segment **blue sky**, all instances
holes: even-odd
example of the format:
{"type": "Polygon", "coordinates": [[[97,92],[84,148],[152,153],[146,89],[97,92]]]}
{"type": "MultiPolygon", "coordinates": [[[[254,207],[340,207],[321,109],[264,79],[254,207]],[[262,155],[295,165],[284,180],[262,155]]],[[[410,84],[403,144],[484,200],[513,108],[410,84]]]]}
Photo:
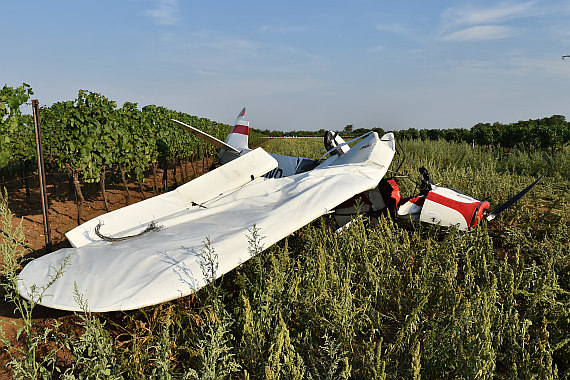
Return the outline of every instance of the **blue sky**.
{"type": "Polygon", "coordinates": [[[511,122],[560,114],[570,117],[570,60],[562,61],[561,56],[570,53],[570,1],[360,1],[205,1],[161,0],[39,1],[3,2],[1,16],[0,85],[16,86],[24,82],[30,84],[42,105],[76,98],[79,88],[99,92],[121,105],[128,100],[142,105],[154,104],[231,124],[243,106],[247,107],[246,119],[256,128],[275,130],[342,129],[347,123],[358,127],[381,127],[385,129],[470,127],[479,122],[511,122]]]}

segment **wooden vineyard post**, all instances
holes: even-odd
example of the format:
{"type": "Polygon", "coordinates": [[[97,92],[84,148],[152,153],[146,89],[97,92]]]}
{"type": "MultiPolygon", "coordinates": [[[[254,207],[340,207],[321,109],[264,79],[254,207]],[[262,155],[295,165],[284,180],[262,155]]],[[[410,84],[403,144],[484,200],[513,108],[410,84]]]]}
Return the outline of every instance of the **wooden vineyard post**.
{"type": "Polygon", "coordinates": [[[129,205],[131,204],[130,194],[128,186],[126,179],[126,175],[125,170],[121,168],[120,172],[123,185],[125,189],[126,199],[126,204],[129,205]]]}
{"type": "Polygon", "coordinates": [[[106,172],[106,166],[104,165],[103,164],[102,169],[100,176],[100,186],[102,193],[104,204],[104,205],[106,212],[109,212],[109,206],[105,188],[106,172]]]}
{"type": "Polygon", "coordinates": [[[155,196],[158,195],[158,187],[157,168],[157,163],[155,162],[152,163],[153,175],[153,180],[154,178],[153,185],[153,191],[155,196]]]}
{"type": "Polygon", "coordinates": [[[163,191],[164,193],[168,191],[168,161],[165,157],[163,163],[163,191]]]}
{"type": "Polygon", "coordinates": [[[72,168],[73,185],[75,192],[77,208],[77,223],[78,227],[81,223],[82,215],[82,209],[84,201],[85,200],[83,195],[82,194],[81,188],[79,180],[79,173],[80,169],[76,168],[72,168]]]}
{"type": "Polygon", "coordinates": [[[51,251],[51,245],[50,232],[47,206],[48,208],[45,172],[41,132],[41,128],[39,110],[39,103],[37,99],[33,99],[32,102],[33,118],[35,131],[36,145],[38,164],[39,179],[42,204],[42,210],[44,226],[44,230],[46,245],[46,251],[51,251]]]}

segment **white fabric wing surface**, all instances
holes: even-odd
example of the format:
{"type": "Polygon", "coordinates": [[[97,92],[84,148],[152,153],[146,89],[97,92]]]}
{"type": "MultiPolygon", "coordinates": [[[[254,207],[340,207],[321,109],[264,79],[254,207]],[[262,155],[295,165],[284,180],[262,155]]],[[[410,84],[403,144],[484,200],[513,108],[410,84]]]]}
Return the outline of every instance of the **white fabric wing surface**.
{"type": "MultiPolygon", "coordinates": [[[[275,164],[265,157],[270,164],[244,159],[255,151],[249,153],[205,175],[217,176],[220,170],[233,163],[240,173],[232,180],[233,186],[226,186],[220,192],[208,189],[213,196],[202,196],[201,206],[186,206],[189,200],[180,191],[165,198],[166,203],[176,204],[166,216],[164,210],[155,210],[162,205],[150,199],[117,211],[117,220],[127,221],[130,207],[139,225],[124,225],[117,231],[141,231],[149,221],[154,221],[162,229],[128,240],[111,243],[99,240],[91,231],[102,219],[104,231],[113,223],[113,213],[106,214],[81,226],[71,235],[76,237],[75,248],[61,249],[30,262],[20,273],[17,290],[25,297],[48,307],[76,311],[81,310],[74,297],[76,288],[87,302],[87,308],[91,311],[129,310],[160,303],[188,295],[205,285],[199,254],[204,248],[205,239],[209,239],[218,259],[217,278],[250,259],[248,239],[252,226],[256,226],[266,248],[357,194],[375,187],[385,174],[394,154],[393,134],[386,134],[381,141],[375,133],[371,133],[342,157],[333,156],[312,171],[279,179],[257,178],[244,182],[235,178],[262,170],[275,164]],[[65,261],[61,276],[48,287],[41,299],[37,299],[38,291],[47,287],[54,275],[65,261]]],[[[258,155],[271,157],[261,150],[258,155]]],[[[193,180],[187,188],[194,190],[193,180]]],[[[203,185],[209,182],[207,178],[201,180],[203,185]]]]}
{"type": "Polygon", "coordinates": [[[66,233],[66,237],[74,247],[81,247],[101,240],[95,232],[95,227],[101,222],[101,233],[105,234],[112,230],[113,236],[124,236],[136,234],[153,222],[162,221],[164,228],[179,222],[175,215],[180,214],[184,215],[191,209],[207,201],[228,193],[250,182],[277,167],[277,161],[262,149],[259,148],[179,187],[175,190],[108,213],[82,224],[66,233]]]}

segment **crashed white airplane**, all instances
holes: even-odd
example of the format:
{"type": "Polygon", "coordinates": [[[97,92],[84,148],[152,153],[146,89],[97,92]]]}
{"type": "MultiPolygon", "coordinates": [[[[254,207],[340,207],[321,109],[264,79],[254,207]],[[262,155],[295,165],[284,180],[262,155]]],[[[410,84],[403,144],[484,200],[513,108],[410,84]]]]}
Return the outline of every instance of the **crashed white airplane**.
{"type": "MultiPolygon", "coordinates": [[[[355,213],[355,200],[363,200],[359,211],[373,215],[390,210],[399,216],[466,230],[472,227],[485,216],[489,221],[501,210],[486,214],[489,205],[454,190],[435,186],[424,169],[420,195],[401,200],[396,179],[383,179],[396,152],[395,136],[390,132],[380,138],[374,131],[360,136],[352,148],[333,132],[325,134],[326,153],[321,160],[270,154],[259,148],[252,150],[248,148],[249,123],[244,120],[244,107],[225,143],[181,122],[176,123],[188,128],[199,137],[220,147],[219,161],[224,165],[169,192],[97,217],[69,231],[66,236],[74,248],[65,248],[36,259],[27,264],[19,275],[18,290],[22,296],[47,307],[73,311],[83,310],[76,300],[77,292],[86,300],[88,310],[98,312],[135,309],[168,301],[191,294],[205,285],[201,267],[205,242],[209,241],[218,258],[217,278],[248,260],[251,232],[254,225],[263,239],[263,248],[267,248],[322,215],[332,212],[340,226],[346,224],[355,213]]],[[[533,184],[518,195],[522,196],[533,184]]]]}
{"type": "MultiPolygon", "coordinates": [[[[18,291],[25,297],[45,306],[58,309],[77,311],[81,310],[74,297],[75,289],[87,302],[89,310],[98,312],[135,309],[164,302],[191,294],[205,285],[201,269],[199,252],[204,248],[204,241],[208,238],[218,257],[217,278],[250,259],[248,233],[254,225],[258,229],[266,248],[322,215],[331,211],[338,205],[357,194],[375,188],[386,173],[395,152],[394,136],[390,132],[380,139],[375,132],[362,137],[354,147],[342,155],[334,154],[308,171],[302,172],[297,164],[293,176],[288,167],[278,167],[278,160],[259,148],[240,155],[218,168],[179,187],[175,190],[105,214],[87,222],[68,232],[66,236],[74,247],[62,249],[34,260],[26,265],[19,276],[18,291]],[[152,223],[159,229],[131,239],[110,242],[99,237],[106,235],[117,237],[135,234],[147,228],[152,223]],[[264,175],[279,168],[284,171],[282,178],[269,178],[264,175]],[[39,290],[48,287],[41,298],[37,300],[39,290]],[[52,281],[59,268],[63,268],[58,279],[52,281]]],[[[227,141],[233,144],[237,137],[244,143],[232,147],[241,152],[247,148],[248,127],[241,124],[241,115],[227,141]]]]}

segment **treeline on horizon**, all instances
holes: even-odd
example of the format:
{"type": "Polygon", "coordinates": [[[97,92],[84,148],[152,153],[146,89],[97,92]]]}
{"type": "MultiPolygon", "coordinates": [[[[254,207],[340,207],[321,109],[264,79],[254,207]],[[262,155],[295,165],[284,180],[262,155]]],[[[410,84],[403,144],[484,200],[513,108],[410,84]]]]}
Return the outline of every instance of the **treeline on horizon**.
{"type": "MultiPolygon", "coordinates": [[[[103,169],[116,170],[127,173],[134,179],[142,180],[143,172],[160,162],[182,160],[191,157],[201,157],[205,154],[215,154],[217,148],[198,139],[194,135],[172,123],[170,119],[175,118],[204,131],[221,140],[225,139],[231,126],[151,104],[140,108],[137,103],[125,102],[121,108],[113,101],[98,93],[80,90],[75,100],[57,102],[48,107],[44,106],[40,111],[47,164],[53,167],[80,173],[84,182],[100,182],[103,169]]],[[[507,148],[518,147],[529,154],[536,150],[558,150],[570,141],[570,126],[563,115],[554,115],[549,117],[506,124],[498,123],[479,123],[470,128],[438,129],[420,129],[412,128],[392,132],[401,140],[441,140],[507,148]]],[[[6,85],[0,90],[0,170],[15,161],[18,165],[28,162],[33,166],[36,156],[32,117],[21,113],[21,106],[28,101],[33,92],[28,84],[13,88],[6,85]]],[[[250,128],[250,145],[255,145],[260,136],[280,137],[289,136],[323,136],[326,130],[282,132],[250,128]]],[[[347,125],[340,133],[345,136],[357,136],[373,130],[382,136],[387,131],[382,128],[364,129],[347,125]]]]}
{"type": "MultiPolygon", "coordinates": [[[[451,142],[463,142],[485,146],[493,145],[508,148],[520,147],[530,153],[535,149],[547,149],[556,150],[570,142],[570,124],[563,115],[554,115],[538,119],[533,119],[506,124],[497,122],[493,123],[478,123],[469,129],[463,128],[441,129],[420,129],[412,128],[396,131],[392,131],[397,139],[433,141],[442,139],[451,142]]],[[[305,137],[324,136],[325,128],[317,131],[293,131],[289,132],[264,130],[260,131],[262,135],[274,137],[296,136],[305,137]]],[[[379,127],[370,129],[362,128],[354,129],[352,125],[348,125],[339,133],[350,136],[358,136],[371,131],[377,132],[380,136],[389,131],[379,127]]]]}

